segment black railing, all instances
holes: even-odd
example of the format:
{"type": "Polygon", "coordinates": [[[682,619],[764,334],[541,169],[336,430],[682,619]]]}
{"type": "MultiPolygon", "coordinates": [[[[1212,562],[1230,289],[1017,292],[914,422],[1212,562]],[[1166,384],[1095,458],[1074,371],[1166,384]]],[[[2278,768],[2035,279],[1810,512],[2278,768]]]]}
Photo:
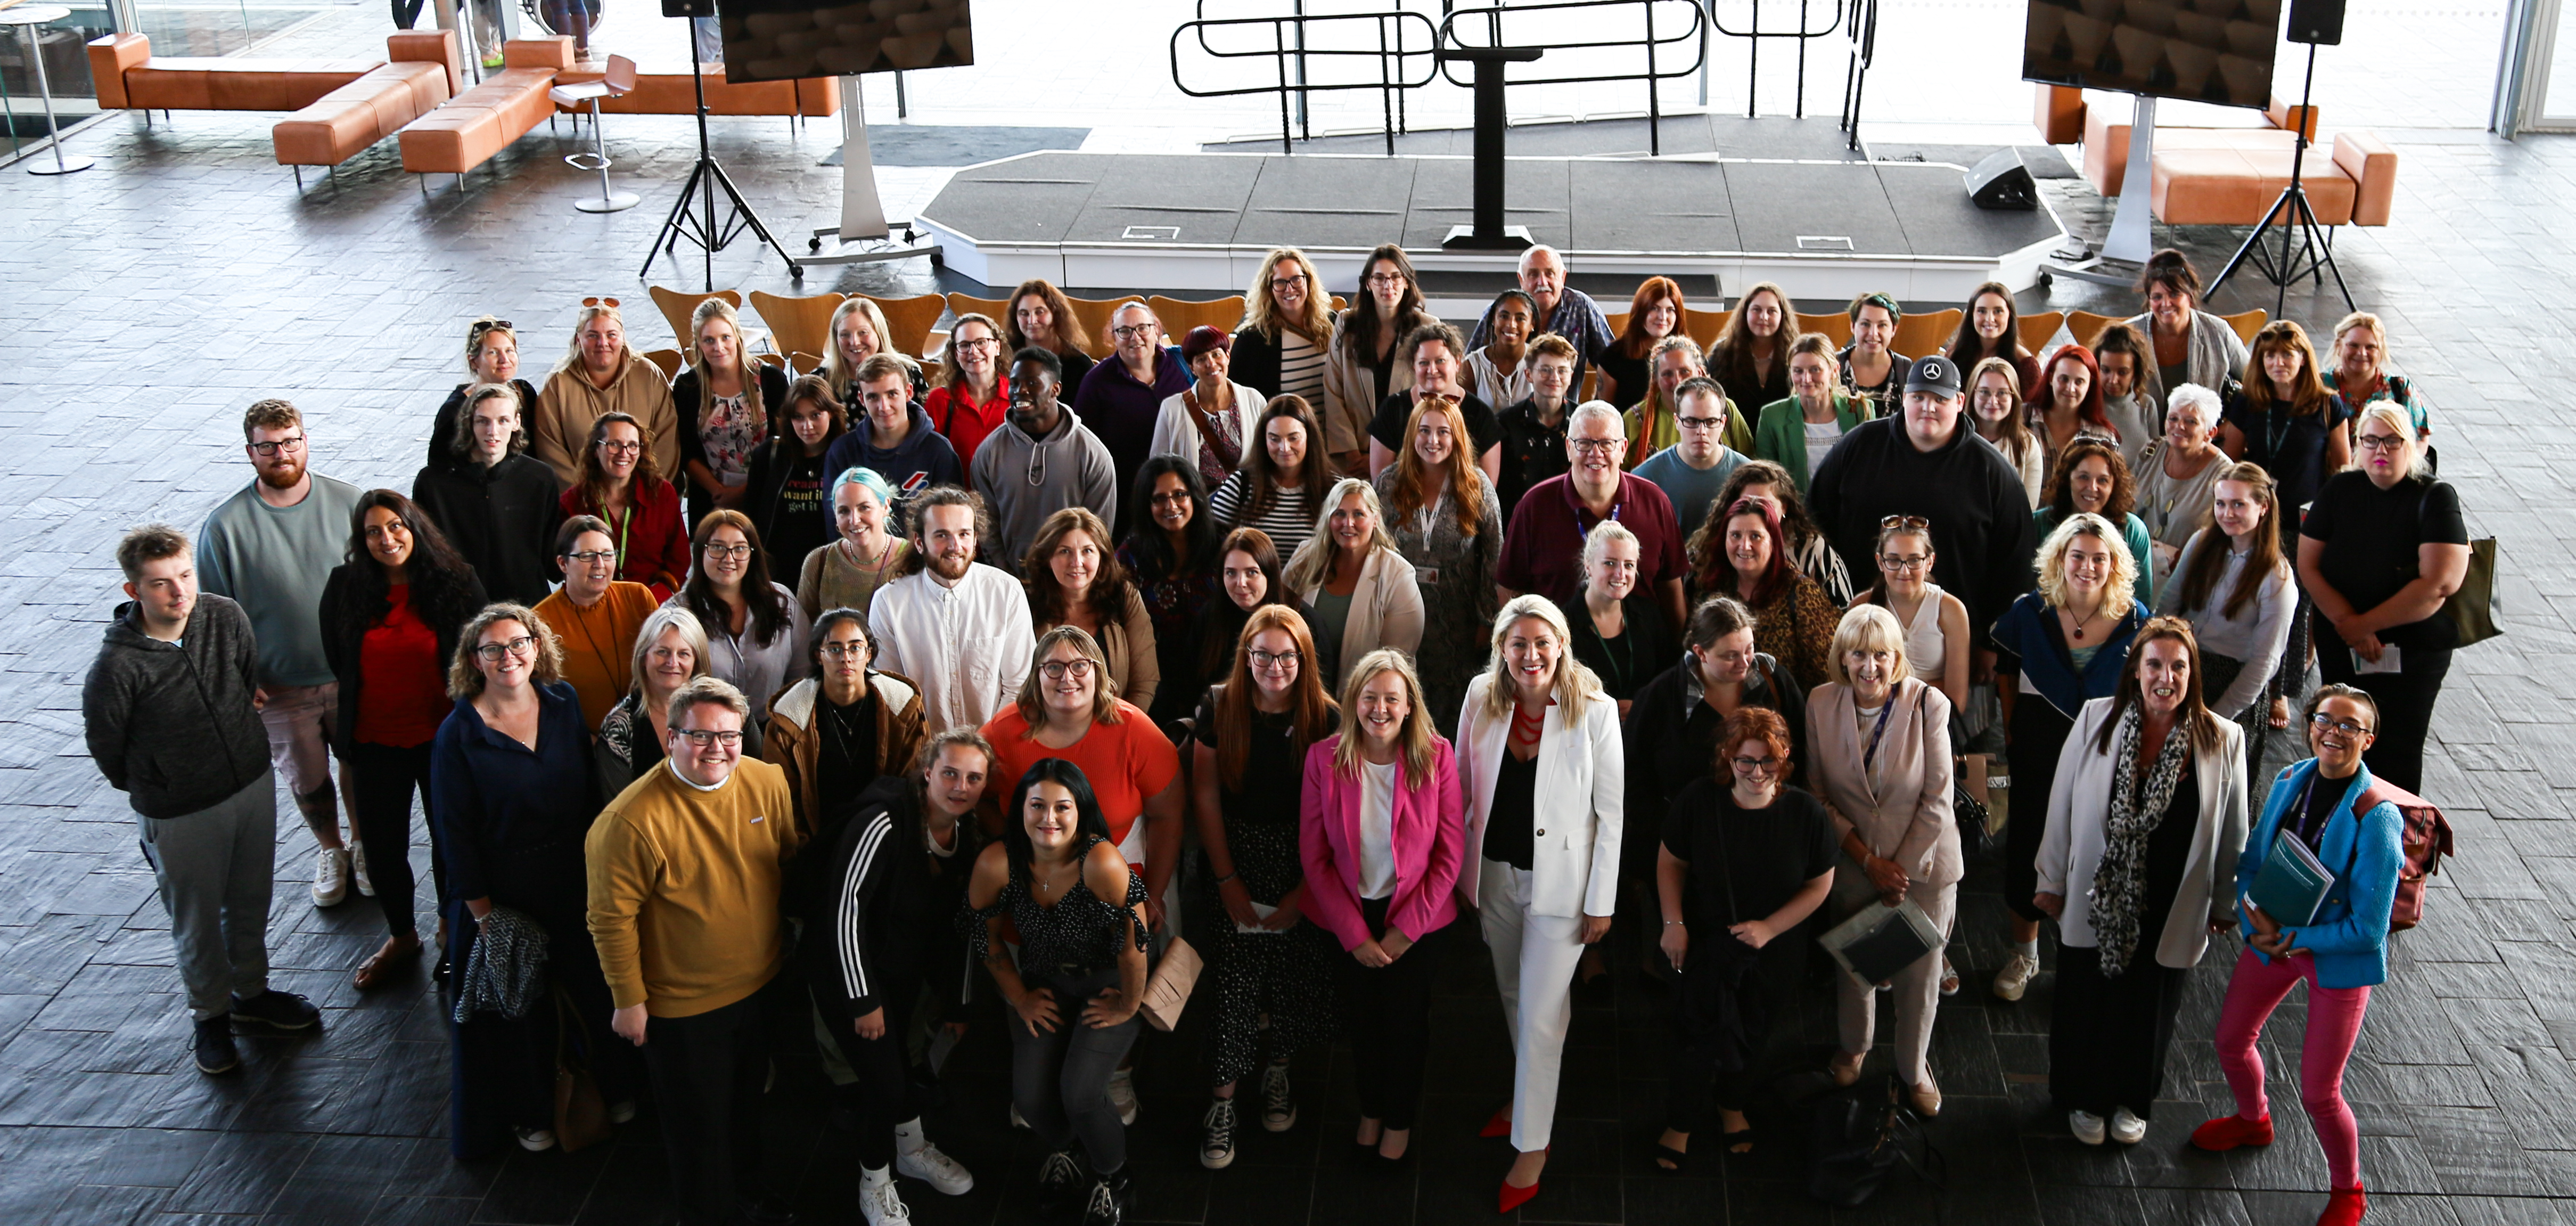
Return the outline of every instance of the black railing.
{"type": "Polygon", "coordinates": [[[1748,40],[1747,118],[1755,117],[1761,43],[1766,39],[1785,39],[1794,41],[1797,49],[1797,91],[1794,112],[1796,117],[1803,118],[1807,44],[1811,40],[1833,37],[1847,25],[1849,4],[1844,0],[1834,0],[1834,14],[1820,26],[1810,28],[1814,0],[1798,0],[1798,22],[1793,29],[1767,30],[1761,27],[1762,0],[1750,0],[1750,13],[1746,28],[1741,30],[1730,29],[1715,19],[1712,6],[1711,24],[1719,34],[1748,40]]]}
{"type": "Polygon", "coordinates": [[[1429,84],[1439,69],[1434,61],[1437,32],[1427,15],[1400,10],[1374,12],[1196,19],[1177,26],[1169,45],[1174,86],[1190,97],[1223,97],[1276,92],[1280,101],[1282,151],[1293,153],[1291,98],[1297,100],[1295,126],[1312,140],[1311,126],[1304,102],[1310,93],[1373,89],[1380,92],[1387,154],[1394,154],[1393,136],[1402,129],[1402,92],[1429,84]],[[1202,53],[1218,62],[1270,58],[1274,67],[1274,82],[1201,89],[1184,80],[1181,59],[1183,37],[1194,39],[1202,53]],[[1317,83],[1308,76],[1311,61],[1327,62],[1374,61],[1377,78],[1317,83]],[[1376,46],[1318,47],[1310,45],[1309,32],[1325,37],[1356,34],[1356,43],[1374,35],[1376,46]],[[1238,47],[1225,33],[1246,30],[1254,36],[1238,47]],[[1209,32],[1215,30],[1224,49],[1207,41],[1209,32]],[[1420,78],[1412,78],[1410,61],[1419,60],[1420,78]],[[1268,46],[1260,46],[1259,30],[1267,27],[1268,46]],[[1418,43],[1407,37],[1418,31],[1418,43]]]}
{"type": "MultiPolygon", "coordinates": [[[[1709,20],[1697,0],[1541,0],[1535,3],[1498,3],[1448,8],[1438,31],[1442,45],[1475,49],[1512,46],[1539,47],[1548,52],[1636,48],[1643,52],[1645,63],[1642,71],[1601,73],[1568,69],[1561,75],[1513,75],[1508,85],[1589,84],[1616,81],[1646,81],[1651,154],[1660,154],[1660,122],[1659,81],[1689,76],[1706,62],[1709,20]],[[1572,10],[1603,10],[1623,8],[1642,10],[1645,31],[1642,37],[1608,37],[1575,41],[1505,42],[1505,18],[1572,10]],[[1691,61],[1677,68],[1664,68],[1662,50],[1689,43],[1691,61]],[[1482,27],[1484,42],[1461,37],[1461,28],[1482,27]],[[1666,29],[1677,31],[1668,34],[1658,30],[1658,12],[1669,14],[1666,29]]],[[[1470,85],[1452,74],[1450,66],[1444,62],[1440,72],[1455,85],[1470,85]]]]}
{"type": "Polygon", "coordinates": [[[1845,23],[1845,31],[1851,41],[1840,127],[1847,132],[1848,149],[1859,150],[1857,134],[1866,74],[1873,61],[1878,22],[1877,0],[1852,0],[1845,23]]]}

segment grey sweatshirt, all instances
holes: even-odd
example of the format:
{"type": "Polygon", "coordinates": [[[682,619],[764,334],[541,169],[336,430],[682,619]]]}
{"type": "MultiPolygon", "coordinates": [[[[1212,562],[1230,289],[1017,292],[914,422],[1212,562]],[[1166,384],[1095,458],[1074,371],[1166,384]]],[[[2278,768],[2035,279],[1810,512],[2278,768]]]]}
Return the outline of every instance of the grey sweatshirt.
{"type": "Polygon", "coordinates": [[[1042,439],[1032,438],[1015,421],[1007,420],[977,447],[970,482],[989,504],[994,520],[994,540],[987,542],[981,559],[1017,577],[1026,550],[1032,545],[1043,522],[1058,509],[1079,505],[1095,511],[1105,523],[1116,524],[1119,479],[1108,449],[1069,408],[1062,408],[1056,428],[1042,439]]]}
{"type": "Polygon", "coordinates": [[[83,709],[87,749],[111,785],[127,793],[134,811],[151,818],[174,818],[208,809],[248,787],[269,769],[267,742],[252,699],[258,687],[253,626],[235,601],[202,593],[179,642],[164,642],[142,632],[134,602],[120,605],[83,687],[83,709]]]}
{"type": "Polygon", "coordinates": [[[236,600],[257,634],[260,684],[273,687],[322,685],[335,679],[321,648],[318,604],[330,572],[347,558],[352,516],[361,492],[356,486],[316,474],[306,497],[292,508],[274,508],[263,501],[255,487],[246,487],[216,509],[201,529],[194,551],[203,592],[236,600]]]}

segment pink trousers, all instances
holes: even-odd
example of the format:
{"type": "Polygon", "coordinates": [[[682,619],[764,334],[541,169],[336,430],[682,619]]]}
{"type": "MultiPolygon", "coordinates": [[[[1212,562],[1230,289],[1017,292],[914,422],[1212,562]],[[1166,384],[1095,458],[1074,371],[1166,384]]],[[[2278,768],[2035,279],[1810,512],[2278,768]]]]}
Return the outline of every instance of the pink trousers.
{"type": "Polygon", "coordinates": [[[2359,1188],[2358,1135],[2354,1117],[2341,1092],[2342,1076],[2363,1024],[2371,988],[2330,989],[2318,985],[2312,957],[2263,959],[2250,949],[2240,955],[2223,1003],[2215,1038],[2219,1061],[2238,1105],[2238,1117],[2251,1121],[2268,1117],[2264,1064],[2255,1046],[2264,1023],[2297,983],[2307,981],[2309,993],[2299,1072],[2300,1099],[2328,1160],[2333,1189],[2359,1188]]]}

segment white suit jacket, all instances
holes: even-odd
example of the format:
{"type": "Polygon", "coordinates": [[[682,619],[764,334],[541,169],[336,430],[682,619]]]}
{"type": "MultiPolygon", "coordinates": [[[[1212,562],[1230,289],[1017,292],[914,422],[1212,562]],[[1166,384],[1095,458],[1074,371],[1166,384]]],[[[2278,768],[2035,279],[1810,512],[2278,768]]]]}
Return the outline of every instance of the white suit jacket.
{"type": "MultiPolygon", "coordinates": [[[[1614,914],[1623,827],[1624,759],[1616,702],[1596,694],[1576,728],[1567,727],[1561,710],[1550,709],[1544,722],[1534,786],[1536,827],[1529,912],[1554,917],[1614,914]]],[[[1479,856],[1492,809],[1499,765],[1507,752],[1511,714],[1494,717],[1485,712],[1486,695],[1494,682],[1490,671],[1471,681],[1458,723],[1457,761],[1467,800],[1467,851],[1479,856]]],[[[1479,874],[1470,870],[1459,877],[1471,903],[1476,901],[1479,874]]]]}
{"type": "MultiPolygon", "coordinates": [[[[2136,965],[2150,953],[2158,965],[2180,969],[2197,964],[2209,942],[2208,916],[2231,906],[2235,872],[2249,826],[2242,728],[2230,720],[2219,719],[2217,745],[2190,753],[2200,803],[2183,878],[2160,933],[2141,933],[2136,965]]],[[[2108,809],[2116,771],[2116,734],[2111,754],[2095,750],[2095,739],[2111,717],[2114,698],[2088,700],[2062,748],[2040,848],[2035,858],[2039,890],[2065,898],[2059,925],[2064,944],[2091,948],[2099,943],[2089,920],[2093,886],[2107,838],[2108,809]]]]}

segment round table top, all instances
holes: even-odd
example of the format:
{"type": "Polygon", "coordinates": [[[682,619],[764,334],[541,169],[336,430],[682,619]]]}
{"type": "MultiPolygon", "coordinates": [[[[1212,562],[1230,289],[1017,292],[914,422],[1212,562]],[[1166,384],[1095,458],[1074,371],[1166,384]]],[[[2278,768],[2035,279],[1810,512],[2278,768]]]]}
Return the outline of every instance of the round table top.
{"type": "Polygon", "coordinates": [[[62,19],[70,15],[70,8],[58,5],[22,6],[4,9],[0,9],[0,25],[41,25],[62,19]]]}

